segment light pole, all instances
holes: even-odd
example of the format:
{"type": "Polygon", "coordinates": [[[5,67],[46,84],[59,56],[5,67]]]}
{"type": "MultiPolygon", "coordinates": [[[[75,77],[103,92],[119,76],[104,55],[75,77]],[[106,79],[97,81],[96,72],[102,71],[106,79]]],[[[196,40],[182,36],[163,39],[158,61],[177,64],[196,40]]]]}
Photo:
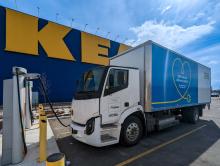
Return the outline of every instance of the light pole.
{"type": "Polygon", "coordinates": [[[59,13],[56,13],[56,21],[58,21],[58,19],[59,13]]]}
{"type": "Polygon", "coordinates": [[[70,25],[72,29],[72,25],[75,19],[73,17],[71,20],[71,25],[70,25]]]}
{"type": "Polygon", "coordinates": [[[15,8],[18,9],[17,0],[14,0],[15,4],[15,8]]]}
{"type": "Polygon", "coordinates": [[[130,44],[133,45],[136,41],[137,40],[132,40],[134,41],[130,44]]]}
{"type": "Polygon", "coordinates": [[[40,6],[39,8],[37,5],[37,9],[38,17],[39,17],[40,6]]]}
{"type": "Polygon", "coordinates": [[[84,32],[86,28],[88,24],[85,24],[84,30],[84,32]]]}
{"type": "Polygon", "coordinates": [[[95,34],[97,34],[97,32],[98,32],[100,28],[98,27],[96,30],[95,34]]]}
{"type": "Polygon", "coordinates": [[[115,39],[115,42],[119,37],[119,35],[117,35],[115,39]]]}
{"type": "Polygon", "coordinates": [[[109,36],[110,32],[108,32],[106,36],[106,38],[109,36]]]}
{"type": "Polygon", "coordinates": [[[123,43],[129,39],[126,37],[123,42],[123,43]]]}

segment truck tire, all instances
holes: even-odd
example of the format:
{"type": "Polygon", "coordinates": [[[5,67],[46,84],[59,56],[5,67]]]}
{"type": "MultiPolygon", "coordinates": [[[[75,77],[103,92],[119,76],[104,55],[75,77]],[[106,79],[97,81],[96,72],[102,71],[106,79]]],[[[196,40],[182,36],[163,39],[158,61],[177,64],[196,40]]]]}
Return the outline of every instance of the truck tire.
{"type": "Polygon", "coordinates": [[[120,137],[120,143],[123,145],[127,146],[131,146],[137,144],[140,140],[143,134],[143,128],[141,120],[138,117],[134,116],[129,116],[124,122],[122,126],[120,137]]]}
{"type": "Polygon", "coordinates": [[[195,124],[198,122],[199,118],[199,110],[196,108],[193,109],[188,112],[190,112],[189,117],[189,122],[195,124]]]}
{"type": "Polygon", "coordinates": [[[182,115],[181,122],[188,122],[188,112],[186,112],[190,110],[182,110],[181,115],[182,115]]]}
{"type": "Polygon", "coordinates": [[[198,108],[190,108],[192,109],[184,110],[182,113],[183,122],[188,122],[189,123],[196,124],[198,122],[199,118],[199,112],[198,108]]]}

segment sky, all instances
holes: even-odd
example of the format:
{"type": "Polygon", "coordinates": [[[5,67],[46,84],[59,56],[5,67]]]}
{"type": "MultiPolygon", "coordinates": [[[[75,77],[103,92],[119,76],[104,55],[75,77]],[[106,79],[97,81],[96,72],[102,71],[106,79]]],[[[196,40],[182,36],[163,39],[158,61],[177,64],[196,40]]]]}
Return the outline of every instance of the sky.
{"type": "Polygon", "coordinates": [[[213,89],[220,89],[220,13],[220,0],[104,0],[106,1],[100,0],[1,0],[0,5],[24,12],[36,16],[81,30],[127,44],[135,46],[148,40],[152,40],[205,65],[211,67],[212,75],[212,85],[213,89]]]}

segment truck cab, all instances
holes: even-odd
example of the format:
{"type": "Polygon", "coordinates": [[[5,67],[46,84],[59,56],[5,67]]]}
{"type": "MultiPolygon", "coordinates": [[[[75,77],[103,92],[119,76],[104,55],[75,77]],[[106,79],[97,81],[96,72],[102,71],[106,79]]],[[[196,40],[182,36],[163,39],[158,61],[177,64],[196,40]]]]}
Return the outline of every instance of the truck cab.
{"type": "Polygon", "coordinates": [[[72,103],[72,117],[71,115],[72,123],[71,125],[72,129],[72,134],[74,138],[84,143],[99,147],[122,142],[129,145],[137,143],[143,134],[143,128],[141,119],[145,118],[138,116],[144,116],[143,108],[140,104],[140,93],[139,70],[136,68],[131,68],[114,66],[102,67],[97,67],[85,72],[78,83],[78,87],[74,96],[72,103]],[[132,114],[139,114],[130,118],[126,118],[132,114]],[[123,126],[124,122],[126,122],[126,126],[123,126]]]}

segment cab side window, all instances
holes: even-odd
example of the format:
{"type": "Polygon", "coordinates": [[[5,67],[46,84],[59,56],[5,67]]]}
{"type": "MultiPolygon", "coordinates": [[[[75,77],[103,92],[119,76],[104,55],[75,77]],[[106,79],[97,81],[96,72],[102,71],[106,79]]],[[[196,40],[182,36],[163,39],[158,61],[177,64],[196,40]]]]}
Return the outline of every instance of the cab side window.
{"type": "Polygon", "coordinates": [[[104,94],[105,96],[116,92],[126,88],[128,87],[128,70],[120,69],[111,69],[109,73],[109,74],[104,94]]]}

